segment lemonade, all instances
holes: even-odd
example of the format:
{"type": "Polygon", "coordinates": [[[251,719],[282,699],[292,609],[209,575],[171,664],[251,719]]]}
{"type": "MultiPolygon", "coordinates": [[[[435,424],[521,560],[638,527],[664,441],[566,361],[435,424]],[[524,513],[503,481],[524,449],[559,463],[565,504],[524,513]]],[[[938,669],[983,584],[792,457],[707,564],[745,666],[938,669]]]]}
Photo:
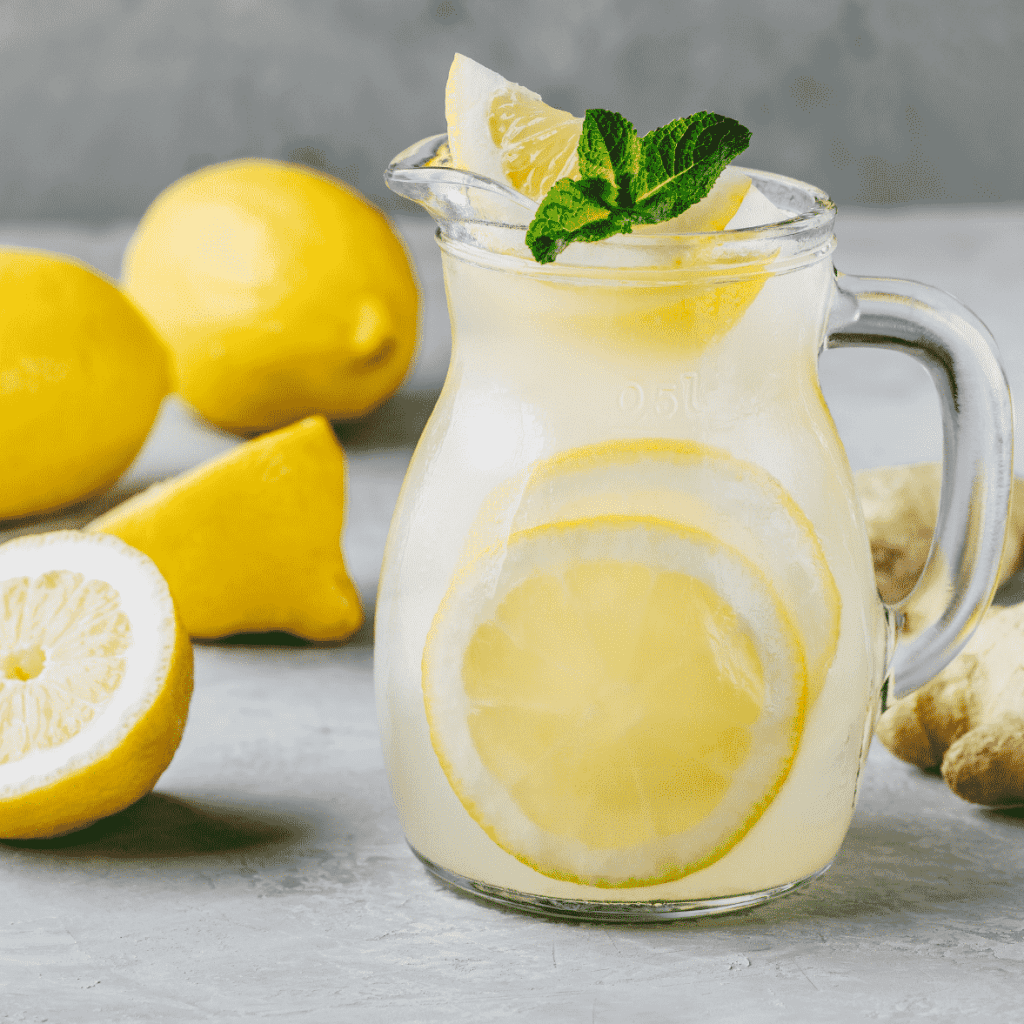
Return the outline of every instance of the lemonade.
{"type": "MultiPolygon", "coordinates": [[[[393,790],[410,845],[443,873],[487,887],[556,900],[670,904],[763,892],[801,880],[828,866],[848,827],[889,653],[889,637],[846,459],[817,382],[816,361],[834,288],[829,216],[815,234],[792,244],[776,230],[719,247],[707,234],[672,243],[660,234],[569,247],[554,267],[534,263],[513,230],[478,223],[469,242],[440,235],[452,323],[453,355],[447,383],[412,461],[390,534],[376,611],[378,705],[393,790]],[[713,627],[678,631],[699,661],[699,636],[719,627],[732,638],[708,657],[748,661],[754,684],[731,667],[718,682],[705,670],[661,684],[624,666],[619,687],[599,668],[584,678],[557,667],[592,655],[563,649],[581,615],[608,617],[592,636],[616,629],[664,662],[673,631],[658,634],[645,611],[633,633],[617,624],[643,606],[703,615],[713,627]],[[653,586],[678,588],[701,577],[716,595],[649,598],[653,586]],[[546,668],[538,669],[522,634],[547,622],[546,668]],[[550,580],[570,581],[584,573],[577,597],[549,599],[550,580]],[[601,610],[574,608],[602,587],[616,589],[601,610]],[[606,724],[631,715],[640,721],[638,742],[606,724]],[[718,598],[743,621],[731,634],[712,607],[718,598]],[[712,709],[686,701],[702,687],[712,709]],[[576,812],[590,790],[599,806],[576,812]],[[626,528],[640,539],[614,540],[626,528]],[[598,722],[575,727],[573,715],[598,722]]],[[[767,190],[772,176],[751,174],[767,190]]]]}

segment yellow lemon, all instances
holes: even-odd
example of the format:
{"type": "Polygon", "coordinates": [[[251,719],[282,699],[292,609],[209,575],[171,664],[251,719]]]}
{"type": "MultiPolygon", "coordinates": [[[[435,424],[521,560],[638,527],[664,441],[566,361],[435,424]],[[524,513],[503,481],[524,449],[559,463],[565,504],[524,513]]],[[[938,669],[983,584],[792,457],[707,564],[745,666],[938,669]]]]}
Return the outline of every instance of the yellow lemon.
{"type": "Polygon", "coordinates": [[[83,499],[110,486],[127,469],[144,442],[170,384],[166,352],[149,325],[112,282],[74,260],[40,252],[0,249],[0,450],[4,454],[3,485],[0,489],[0,519],[23,517],[55,510],[83,499]]]}
{"type": "Polygon", "coordinates": [[[170,762],[182,736],[192,690],[193,675],[192,648],[179,621],[166,583],[151,560],[114,537],[66,531],[19,538],[0,546],[0,837],[7,839],[47,838],[71,832],[128,806],[149,792],[170,762]]]}
{"type": "Polygon", "coordinates": [[[324,174],[300,166],[267,160],[245,159],[211,166],[180,179],[161,193],[146,212],[125,253],[122,286],[146,314],[173,351],[179,393],[211,422],[241,435],[277,428],[316,412],[335,420],[362,416],[383,402],[402,382],[414,354],[417,327],[418,293],[408,256],[385,216],[350,188],[324,174]]]}
{"type": "Polygon", "coordinates": [[[347,573],[341,548],[345,495],[345,456],[325,418],[315,416],[247,442],[185,474],[153,486],[90,523],[87,530],[114,534],[150,556],[166,577],[186,629],[195,638],[214,638],[241,632],[284,630],[313,641],[344,640],[364,621],[359,596],[347,573]]]}
{"type": "Polygon", "coordinates": [[[508,184],[531,198],[539,200],[559,178],[578,176],[577,149],[583,119],[544,104],[539,95],[512,82],[461,54],[456,54],[451,66],[446,88],[445,105],[450,155],[454,165],[508,184]]]}
{"type": "Polygon", "coordinates": [[[803,648],[785,608],[764,574],[736,550],[699,530],[644,516],[601,516],[526,528],[475,558],[457,575],[433,621],[423,655],[423,690],[432,744],[450,783],[469,814],[507,852],[548,876],[604,887],[651,885],[683,876],[715,861],[744,836],[774,798],[790,770],[803,727],[807,682],[803,648]]]}

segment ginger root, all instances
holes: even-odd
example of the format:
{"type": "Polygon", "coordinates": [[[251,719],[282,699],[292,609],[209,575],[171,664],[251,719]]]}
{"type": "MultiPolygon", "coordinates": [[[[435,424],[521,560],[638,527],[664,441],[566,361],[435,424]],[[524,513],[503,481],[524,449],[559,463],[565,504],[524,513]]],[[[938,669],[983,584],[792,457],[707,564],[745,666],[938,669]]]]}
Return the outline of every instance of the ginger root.
{"type": "Polygon", "coordinates": [[[931,681],[895,703],[883,714],[875,731],[884,744],[897,756],[924,769],[939,767],[948,786],[965,801],[992,806],[1024,805],[1024,605],[990,608],[962,653],[931,681]]]}
{"type": "MultiPolygon", "coordinates": [[[[962,653],[929,683],[891,705],[878,722],[877,735],[897,757],[923,768],[939,768],[951,790],[967,801],[990,806],[1024,805],[1024,605],[990,608],[962,653]]],[[[865,471],[855,479],[863,503],[879,590],[886,602],[894,603],[906,595],[917,581],[927,555],[938,508],[940,475],[938,463],[865,471]]],[[[1024,558],[1024,487],[1015,486],[1000,572],[1001,583],[1019,569],[1024,558]]],[[[904,628],[912,633],[924,624],[909,621],[904,628]]]]}

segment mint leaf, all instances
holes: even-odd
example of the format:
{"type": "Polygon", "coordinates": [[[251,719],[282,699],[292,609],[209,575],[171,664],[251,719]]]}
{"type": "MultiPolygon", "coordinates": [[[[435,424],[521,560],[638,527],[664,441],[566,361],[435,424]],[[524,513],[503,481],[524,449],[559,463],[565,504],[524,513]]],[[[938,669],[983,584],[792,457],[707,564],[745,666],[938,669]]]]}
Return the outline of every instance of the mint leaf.
{"type": "Polygon", "coordinates": [[[526,241],[538,263],[551,263],[572,241],[597,241],[619,233],[630,233],[634,224],[655,224],[676,216],[707,195],[723,168],[749,145],[750,132],[733,119],[702,111],[653,131],[639,139],[633,126],[624,116],[600,108],[586,111],[577,150],[580,179],[563,178],[556,182],[543,199],[527,231],[526,241]]]}
{"type": "Polygon", "coordinates": [[[634,126],[622,115],[602,109],[593,109],[586,112],[577,150],[580,176],[584,180],[598,178],[607,181],[612,187],[609,194],[610,201],[617,202],[621,191],[628,193],[629,184],[638,169],[640,154],[640,144],[634,126]]]}
{"type": "Polygon", "coordinates": [[[632,193],[642,223],[658,223],[679,215],[708,193],[724,167],[750,144],[750,132],[733,119],[707,112],[699,112],[652,131],[640,140],[640,162],[632,193]]]}
{"type": "MultiPolygon", "coordinates": [[[[526,242],[538,263],[552,262],[575,237],[596,227],[603,228],[613,210],[600,199],[600,192],[609,184],[605,179],[599,178],[580,181],[564,177],[557,181],[545,196],[527,231],[526,242]]],[[[608,237],[599,233],[597,237],[608,237]]]]}

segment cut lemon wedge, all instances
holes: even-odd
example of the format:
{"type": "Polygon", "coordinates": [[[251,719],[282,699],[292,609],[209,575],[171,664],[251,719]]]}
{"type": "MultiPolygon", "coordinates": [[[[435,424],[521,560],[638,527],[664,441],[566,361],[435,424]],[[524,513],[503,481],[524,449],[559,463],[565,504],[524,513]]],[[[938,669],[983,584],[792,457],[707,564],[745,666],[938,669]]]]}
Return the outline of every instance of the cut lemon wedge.
{"type": "Polygon", "coordinates": [[[543,103],[539,95],[514,83],[467,57],[456,53],[450,69],[445,96],[445,108],[451,157],[454,165],[505,183],[533,199],[540,200],[559,178],[577,176],[577,147],[583,119],[543,103]]]}
{"type": "Polygon", "coordinates": [[[46,838],[73,831],[123,809],[149,792],[170,762],[182,736],[192,688],[192,649],[177,617],[167,585],[151,559],[114,537],[65,531],[21,538],[0,546],[0,837],[7,839],[46,838]]]}
{"type": "Polygon", "coordinates": [[[359,594],[348,574],[341,545],[346,492],[346,460],[334,432],[323,416],[313,416],[246,442],[180,476],[154,485],[93,521],[86,530],[112,534],[149,555],[167,579],[186,629],[195,638],[217,638],[235,633],[283,630],[314,641],[345,640],[364,621],[359,594]]]}
{"type": "Polygon", "coordinates": [[[647,517],[601,516],[526,529],[471,561],[457,576],[433,621],[423,655],[423,688],[431,738],[442,768],[467,811],[500,847],[547,876],[603,887],[648,886],[683,876],[719,859],[753,826],[786,778],[801,734],[806,700],[804,652],[786,610],[763,574],[739,552],[701,531],[647,517]]]}

